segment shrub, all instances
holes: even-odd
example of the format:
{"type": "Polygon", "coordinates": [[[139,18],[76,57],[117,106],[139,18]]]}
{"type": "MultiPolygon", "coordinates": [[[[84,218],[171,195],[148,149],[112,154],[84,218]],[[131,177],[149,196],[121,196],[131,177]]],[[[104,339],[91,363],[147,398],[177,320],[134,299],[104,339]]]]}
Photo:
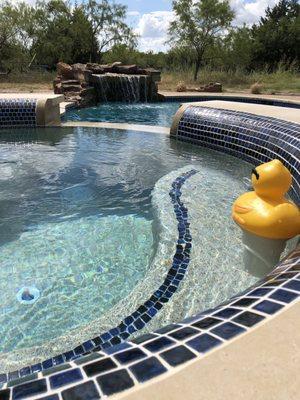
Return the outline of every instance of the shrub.
{"type": "Polygon", "coordinates": [[[183,83],[182,81],[178,83],[176,87],[176,91],[179,92],[184,92],[188,89],[187,88],[184,82],[183,83]]]}
{"type": "Polygon", "coordinates": [[[257,82],[253,84],[250,87],[250,92],[253,94],[260,94],[262,93],[263,85],[257,82]]]}

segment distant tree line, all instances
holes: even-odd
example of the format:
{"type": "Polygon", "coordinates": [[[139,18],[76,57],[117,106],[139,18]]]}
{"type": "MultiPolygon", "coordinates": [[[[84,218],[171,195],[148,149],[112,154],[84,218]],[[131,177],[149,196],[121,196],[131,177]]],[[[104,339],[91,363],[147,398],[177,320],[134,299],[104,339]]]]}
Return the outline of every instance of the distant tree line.
{"type": "Polygon", "coordinates": [[[132,30],[126,23],[126,6],[107,0],[87,0],[82,3],[73,4],[69,1],[59,0],[38,0],[33,7],[24,2],[14,2],[7,0],[0,0],[0,70],[5,71],[15,70],[24,71],[37,66],[53,69],[58,61],[64,61],[68,63],[85,62],[105,62],[120,61],[131,64],[135,63],[145,67],[153,67],[165,70],[181,70],[194,68],[194,78],[197,79],[199,69],[205,66],[216,69],[249,71],[263,69],[270,71],[282,66],[299,70],[300,62],[300,6],[298,0],[281,0],[272,8],[268,7],[259,22],[252,26],[233,27],[234,15],[227,0],[173,0],[175,19],[169,26],[170,48],[169,52],[142,52],[137,50],[138,39],[132,30]]]}

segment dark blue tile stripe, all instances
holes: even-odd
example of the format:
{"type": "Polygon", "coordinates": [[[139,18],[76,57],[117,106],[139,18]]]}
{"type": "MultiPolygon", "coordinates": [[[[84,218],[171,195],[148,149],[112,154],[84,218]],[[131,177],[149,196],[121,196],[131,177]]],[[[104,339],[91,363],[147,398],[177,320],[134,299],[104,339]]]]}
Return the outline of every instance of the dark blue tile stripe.
{"type": "Polygon", "coordinates": [[[0,99],[0,129],[10,128],[31,127],[36,127],[36,109],[37,99],[0,99]]]}

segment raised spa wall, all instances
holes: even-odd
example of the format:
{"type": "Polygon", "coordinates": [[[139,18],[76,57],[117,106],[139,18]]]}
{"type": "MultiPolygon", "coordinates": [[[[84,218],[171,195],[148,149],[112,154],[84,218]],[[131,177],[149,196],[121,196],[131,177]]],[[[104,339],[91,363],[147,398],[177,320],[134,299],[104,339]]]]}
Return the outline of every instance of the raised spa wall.
{"type": "MultiPolygon", "coordinates": [[[[300,246],[296,248],[267,276],[255,285],[215,308],[160,329],[132,340],[128,340],[130,334],[143,328],[169,300],[184,277],[184,270],[188,268],[189,250],[192,240],[189,235],[188,208],[182,203],[180,189],[194,172],[188,171],[175,179],[170,189],[170,197],[178,223],[178,241],[184,239],[184,248],[175,254],[165,281],[149,300],[116,327],[64,353],[39,363],[9,373],[0,374],[0,400],[37,399],[51,400],[92,399],[113,395],[130,399],[180,399],[184,396],[191,399],[206,398],[226,400],[242,396],[246,399],[298,399],[299,387],[292,385],[297,381],[300,364],[299,321],[300,297],[300,246]],[[291,361],[292,365],[279,366],[282,360],[291,361]]],[[[282,109],[282,119],[269,115],[281,115],[270,107],[244,109],[220,102],[219,104],[190,104],[182,106],[176,114],[171,130],[171,138],[221,151],[257,165],[278,157],[292,172],[294,179],[290,195],[298,204],[300,199],[300,126],[297,120],[300,115],[282,109]]]]}
{"type": "Polygon", "coordinates": [[[0,129],[17,128],[30,128],[52,126],[60,125],[60,103],[64,102],[64,97],[61,95],[41,94],[43,93],[35,94],[28,94],[24,95],[20,94],[6,93],[8,94],[0,94],[0,129]]]}

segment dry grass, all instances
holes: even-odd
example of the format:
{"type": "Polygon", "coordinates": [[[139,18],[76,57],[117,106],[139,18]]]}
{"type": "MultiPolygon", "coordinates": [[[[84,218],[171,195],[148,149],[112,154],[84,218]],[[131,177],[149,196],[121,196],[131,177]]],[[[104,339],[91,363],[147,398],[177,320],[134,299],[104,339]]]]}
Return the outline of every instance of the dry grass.
{"type": "Polygon", "coordinates": [[[270,74],[263,72],[248,73],[240,71],[230,71],[232,72],[205,70],[205,69],[200,72],[197,82],[194,82],[193,77],[193,71],[171,72],[164,72],[162,75],[162,80],[159,86],[159,90],[175,91],[179,82],[184,84],[189,87],[198,87],[201,85],[207,84],[210,82],[220,82],[223,86],[223,91],[230,92],[250,92],[250,86],[260,81],[263,86],[262,93],[271,94],[300,94],[300,74],[292,71],[280,71],[280,70],[270,74]]]}
{"type": "MultiPolygon", "coordinates": [[[[197,87],[212,82],[220,82],[223,86],[224,92],[239,92],[250,93],[250,86],[259,81],[263,86],[262,93],[271,94],[300,94],[300,74],[292,71],[279,71],[269,74],[263,72],[247,73],[240,71],[229,72],[221,71],[214,71],[207,69],[200,71],[198,82],[193,82],[193,71],[167,72],[162,72],[162,81],[159,85],[159,90],[175,91],[178,84],[189,87],[197,87]]],[[[7,76],[0,76],[0,92],[24,92],[53,91],[52,82],[56,74],[55,72],[32,72],[24,74],[11,74],[7,76]]]]}
{"type": "Polygon", "coordinates": [[[56,74],[55,72],[28,72],[30,73],[18,74],[13,73],[6,76],[0,75],[0,92],[29,92],[46,91],[53,90],[52,82],[56,74]]]}
{"type": "Polygon", "coordinates": [[[253,84],[250,87],[250,92],[253,94],[261,94],[263,91],[263,85],[257,82],[253,84]]]}

